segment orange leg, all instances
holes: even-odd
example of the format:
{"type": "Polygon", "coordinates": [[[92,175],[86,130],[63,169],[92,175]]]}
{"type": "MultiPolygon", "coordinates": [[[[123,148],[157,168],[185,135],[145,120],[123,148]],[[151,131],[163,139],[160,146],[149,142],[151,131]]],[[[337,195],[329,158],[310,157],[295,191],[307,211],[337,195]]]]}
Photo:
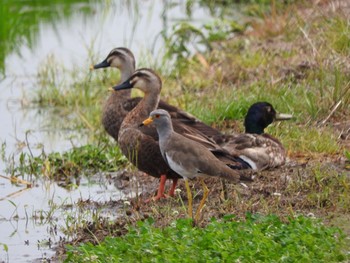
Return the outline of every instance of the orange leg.
{"type": "Polygon", "coordinates": [[[175,195],[175,191],[178,180],[177,178],[175,179],[173,179],[173,181],[171,189],[169,191],[169,196],[173,197],[175,195]]]}
{"type": "Polygon", "coordinates": [[[165,193],[165,185],[166,179],[167,181],[166,175],[161,175],[160,180],[160,182],[157,194],[156,196],[146,200],[145,202],[156,201],[160,199],[161,198],[165,198],[164,191],[165,193]]]}

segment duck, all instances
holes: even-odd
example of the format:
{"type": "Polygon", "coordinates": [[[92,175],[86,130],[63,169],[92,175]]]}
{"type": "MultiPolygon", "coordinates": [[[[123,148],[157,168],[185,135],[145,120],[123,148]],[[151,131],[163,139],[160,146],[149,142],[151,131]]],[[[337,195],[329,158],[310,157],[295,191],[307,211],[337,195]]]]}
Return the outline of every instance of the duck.
{"type": "MultiPolygon", "coordinates": [[[[151,69],[146,68],[142,68],[135,71],[133,75],[128,80],[121,84],[117,85],[111,89],[117,92],[127,89],[137,88],[145,94],[143,98],[132,111],[130,111],[124,119],[119,132],[118,141],[119,146],[122,152],[131,162],[135,166],[140,170],[154,177],[160,178],[160,184],[156,196],[151,199],[154,201],[166,196],[164,195],[166,179],[171,179],[173,182],[168,196],[174,196],[174,193],[178,179],[182,178],[182,176],[173,171],[164,160],[161,154],[158,141],[159,139],[157,131],[154,126],[140,126],[141,122],[148,117],[153,110],[157,109],[157,105],[160,99],[160,94],[162,87],[162,81],[156,72],[151,69]]],[[[220,160],[234,169],[238,166],[247,168],[249,167],[245,161],[238,157],[232,155],[217,144],[213,138],[204,133],[199,129],[197,129],[199,121],[194,118],[185,118],[184,113],[180,119],[177,115],[171,118],[173,127],[175,131],[192,140],[194,140],[206,147],[220,160]]],[[[214,133],[220,135],[215,129],[214,133]]],[[[173,113],[169,113],[171,117],[173,113]]]]}
{"type": "MultiPolygon", "coordinates": [[[[140,98],[131,98],[131,90],[123,90],[117,94],[112,92],[104,103],[102,111],[102,124],[106,132],[113,138],[118,141],[119,130],[123,120],[127,114],[129,112],[135,107],[140,100],[140,98]]],[[[111,50],[105,59],[101,62],[90,67],[91,70],[112,67],[116,68],[120,70],[120,83],[122,83],[128,79],[135,71],[135,58],[133,54],[129,49],[123,47],[119,47],[111,50]]]]}
{"type": "Polygon", "coordinates": [[[232,135],[220,145],[231,154],[237,156],[246,162],[252,170],[265,170],[279,167],[285,164],[287,155],[286,151],[281,142],[276,138],[268,134],[264,131],[272,122],[277,121],[289,120],[292,119],[293,115],[289,114],[278,113],[269,102],[256,102],[250,106],[244,120],[245,133],[232,135]]]}
{"type": "Polygon", "coordinates": [[[239,170],[235,170],[230,168],[223,162],[218,159],[208,148],[196,141],[190,139],[174,131],[173,125],[170,114],[166,111],[161,109],[158,109],[151,112],[148,118],[143,121],[142,125],[146,125],[154,124],[158,134],[160,151],[163,158],[170,168],[178,174],[184,179],[188,198],[188,214],[190,218],[193,218],[193,213],[192,202],[193,198],[188,181],[190,179],[199,178],[203,188],[203,197],[197,209],[195,217],[195,222],[198,222],[200,214],[208,196],[209,190],[204,182],[203,178],[208,177],[222,178],[230,181],[236,183],[246,179],[246,177],[240,175],[239,170]]]}
{"type": "MultiPolygon", "coordinates": [[[[104,104],[102,114],[102,124],[107,133],[117,141],[120,128],[123,121],[127,114],[141,101],[142,97],[131,97],[131,89],[125,89],[118,92],[111,92],[111,93],[104,104]]],[[[101,62],[90,67],[91,70],[93,70],[111,67],[116,68],[120,70],[120,84],[126,81],[135,71],[135,67],[136,63],[135,58],[131,50],[125,47],[118,47],[111,50],[105,59],[101,62]]],[[[213,138],[221,138],[222,134],[219,130],[215,129],[210,126],[205,124],[190,114],[162,100],[160,100],[157,107],[167,110],[171,115],[173,119],[177,119],[181,122],[183,122],[207,135],[213,138]]],[[[154,137],[157,136],[155,131],[154,137]]]]}

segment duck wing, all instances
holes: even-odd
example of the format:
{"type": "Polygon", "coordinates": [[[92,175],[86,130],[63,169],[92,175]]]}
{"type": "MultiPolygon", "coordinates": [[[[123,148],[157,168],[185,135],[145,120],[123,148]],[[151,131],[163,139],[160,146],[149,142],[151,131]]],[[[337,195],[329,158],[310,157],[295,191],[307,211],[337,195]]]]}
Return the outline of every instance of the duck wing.
{"type": "Polygon", "coordinates": [[[241,135],[234,136],[226,143],[221,146],[231,154],[239,157],[249,164],[253,169],[261,170],[276,167],[284,164],[286,159],[286,152],[284,148],[280,142],[275,138],[269,135],[265,134],[260,135],[256,134],[239,134],[241,135]]]}

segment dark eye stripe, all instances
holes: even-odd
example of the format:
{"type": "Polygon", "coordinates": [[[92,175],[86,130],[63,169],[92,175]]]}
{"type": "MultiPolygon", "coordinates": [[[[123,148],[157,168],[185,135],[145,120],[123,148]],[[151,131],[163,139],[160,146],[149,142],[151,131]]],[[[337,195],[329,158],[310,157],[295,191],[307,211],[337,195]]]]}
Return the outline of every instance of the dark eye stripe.
{"type": "Polygon", "coordinates": [[[150,78],[151,77],[147,74],[141,72],[137,72],[135,73],[126,81],[130,82],[137,77],[142,78],[149,80],[150,78]]]}
{"type": "Polygon", "coordinates": [[[126,55],[121,52],[117,50],[113,51],[108,55],[108,57],[115,56],[121,57],[124,58],[125,56],[126,55]]]}
{"type": "Polygon", "coordinates": [[[150,76],[146,73],[144,73],[140,71],[139,71],[135,73],[132,78],[137,77],[148,79],[150,79],[150,76]]]}
{"type": "Polygon", "coordinates": [[[130,50],[129,50],[126,48],[115,48],[117,49],[113,49],[109,54],[108,57],[115,56],[123,57],[124,58],[128,56],[133,57],[133,55],[130,50]]]}
{"type": "Polygon", "coordinates": [[[161,85],[161,80],[153,70],[146,68],[141,68],[143,69],[138,69],[129,79],[129,81],[133,80],[136,77],[142,78],[147,81],[153,81],[154,78],[157,78],[161,85]]]}

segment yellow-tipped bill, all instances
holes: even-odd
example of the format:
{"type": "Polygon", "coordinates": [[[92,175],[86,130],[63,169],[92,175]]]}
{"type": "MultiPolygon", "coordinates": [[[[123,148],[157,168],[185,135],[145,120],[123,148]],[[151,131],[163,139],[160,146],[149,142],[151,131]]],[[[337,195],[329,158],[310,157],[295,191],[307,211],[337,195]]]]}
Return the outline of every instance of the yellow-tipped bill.
{"type": "Polygon", "coordinates": [[[94,65],[91,65],[89,68],[91,71],[94,70],[94,65]]]}
{"type": "Polygon", "coordinates": [[[153,118],[151,117],[148,118],[141,123],[144,125],[148,125],[152,123],[153,122],[153,118]]]}
{"type": "Polygon", "coordinates": [[[114,87],[110,87],[109,86],[108,91],[112,92],[116,91],[112,88],[114,87]]]}

